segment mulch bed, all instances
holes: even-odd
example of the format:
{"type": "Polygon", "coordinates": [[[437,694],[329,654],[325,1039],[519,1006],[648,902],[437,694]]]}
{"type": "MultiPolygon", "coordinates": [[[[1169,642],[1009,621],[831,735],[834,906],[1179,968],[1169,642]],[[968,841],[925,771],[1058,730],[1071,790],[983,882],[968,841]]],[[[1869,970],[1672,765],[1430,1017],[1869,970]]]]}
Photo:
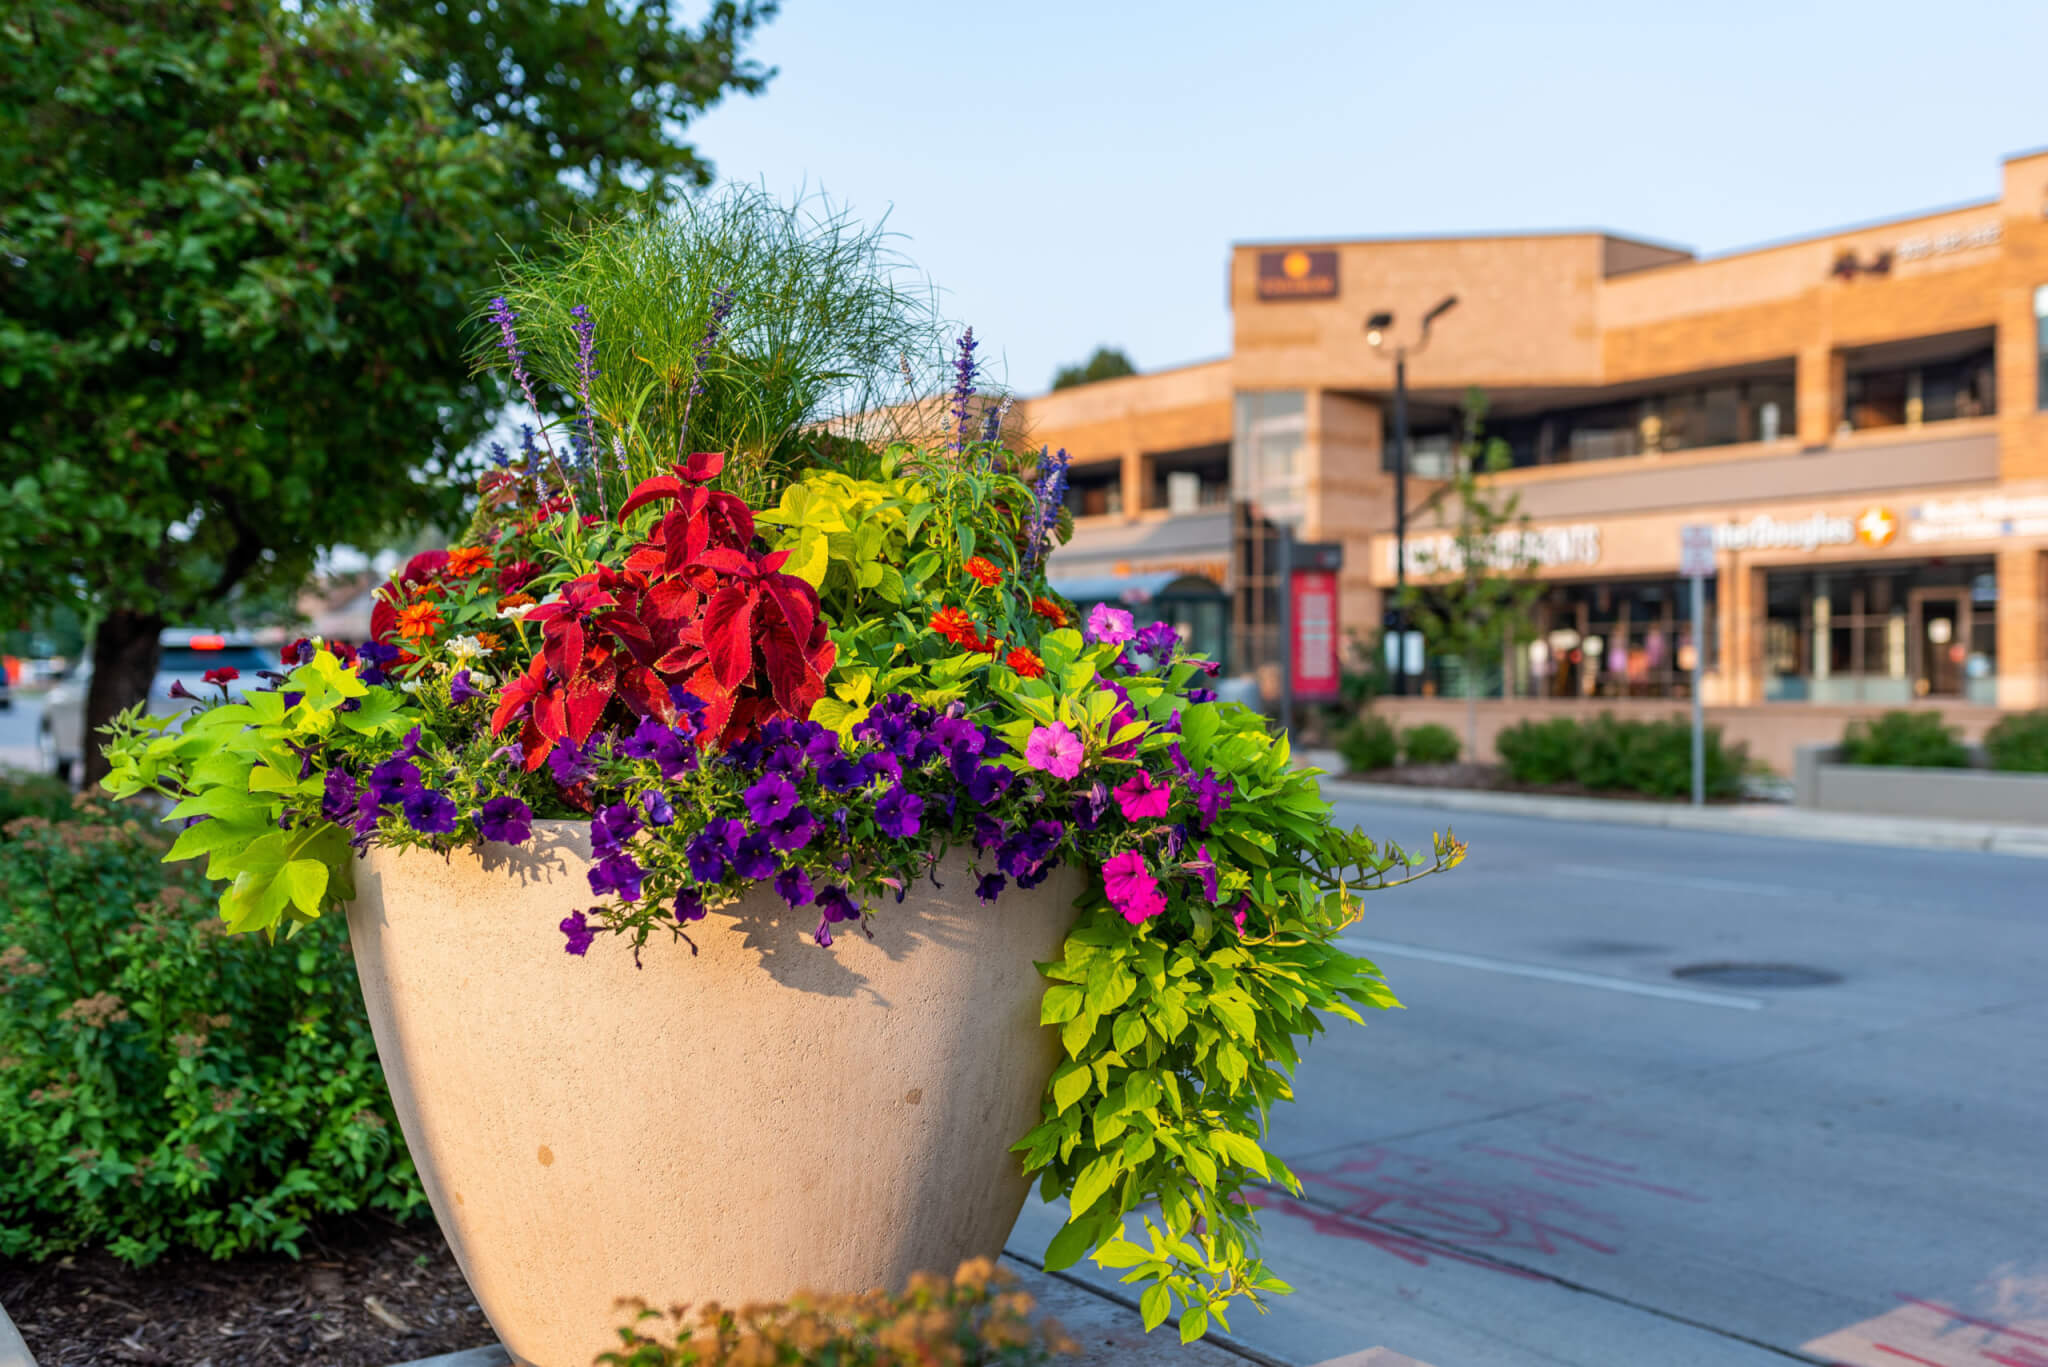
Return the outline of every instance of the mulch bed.
{"type": "Polygon", "coordinates": [[[102,1253],[79,1254],[38,1265],[0,1260],[0,1299],[41,1367],[377,1367],[493,1343],[497,1340],[434,1225],[402,1227],[369,1219],[324,1228],[302,1243],[303,1260],[254,1256],[220,1261],[175,1254],[142,1269],[131,1269],[102,1253]]]}
{"type": "MultiPolygon", "coordinates": [[[[1361,772],[1347,771],[1339,777],[1363,782],[1430,788],[1477,790],[1526,794],[1583,797],[1611,800],[1681,804],[1690,802],[1689,796],[1661,797],[1628,790],[1594,790],[1577,783],[1531,784],[1513,782],[1499,765],[1460,762],[1447,764],[1405,766],[1361,772]]],[[[1729,798],[1708,796],[1708,804],[1737,803],[1750,800],[1740,796],[1729,798]]]]}

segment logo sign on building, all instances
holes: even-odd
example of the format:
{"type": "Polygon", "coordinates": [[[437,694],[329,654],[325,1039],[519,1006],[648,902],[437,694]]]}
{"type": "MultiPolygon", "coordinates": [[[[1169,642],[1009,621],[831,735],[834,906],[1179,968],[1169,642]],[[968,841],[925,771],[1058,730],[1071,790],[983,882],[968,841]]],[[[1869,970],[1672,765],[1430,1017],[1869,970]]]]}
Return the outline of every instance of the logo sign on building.
{"type": "MultiPolygon", "coordinates": [[[[1526,565],[1548,568],[1598,564],[1601,557],[1600,525],[1583,523],[1541,528],[1508,528],[1497,532],[1482,547],[1484,560],[1493,568],[1507,570],[1526,565]]],[[[1432,533],[1408,538],[1405,545],[1406,572],[1413,575],[1461,574],[1465,567],[1464,545],[1450,533],[1432,533]]],[[[1387,543],[1387,562],[1391,570],[1395,556],[1392,542],[1387,543]]]]}
{"type": "Polygon", "coordinates": [[[1679,575],[1685,579],[1714,577],[1716,570],[1715,530],[1711,524],[1685,524],[1680,529],[1679,575]]]}
{"type": "Polygon", "coordinates": [[[1910,508],[1902,529],[1908,543],[1956,541],[1991,541],[2016,536],[2048,536],[2048,496],[1988,496],[1934,499],[1910,508]]]}
{"type": "Polygon", "coordinates": [[[1338,577],[1327,569],[1296,570],[1292,576],[1292,681],[1295,700],[1305,702],[1336,702],[1339,698],[1340,667],[1339,662],[1338,577]]]}
{"type": "Polygon", "coordinates": [[[1338,254],[1335,250],[1291,248],[1279,250],[1261,251],[1257,257],[1256,297],[1261,300],[1322,299],[1335,298],[1339,292],[1338,254]]]}

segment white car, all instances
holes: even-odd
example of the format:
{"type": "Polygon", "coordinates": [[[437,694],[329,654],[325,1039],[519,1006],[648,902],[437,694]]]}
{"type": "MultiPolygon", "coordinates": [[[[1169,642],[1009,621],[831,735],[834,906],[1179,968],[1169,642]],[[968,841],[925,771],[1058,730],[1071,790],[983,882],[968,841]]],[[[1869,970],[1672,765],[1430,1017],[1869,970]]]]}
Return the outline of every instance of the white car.
{"type": "MultiPolygon", "coordinates": [[[[230,696],[239,697],[245,687],[255,686],[257,671],[281,668],[278,647],[260,643],[256,633],[245,631],[210,632],[190,629],[172,629],[161,634],[158,671],[150,688],[147,710],[153,715],[184,712],[193,705],[170,694],[175,683],[190,693],[209,700],[219,696],[219,688],[204,681],[205,673],[219,667],[236,669],[241,677],[227,685],[230,696]]],[[[87,740],[84,723],[85,707],[92,671],[89,655],[75,671],[46,694],[37,739],[43,769],[73,783],[82,772],[87,740]]]]}

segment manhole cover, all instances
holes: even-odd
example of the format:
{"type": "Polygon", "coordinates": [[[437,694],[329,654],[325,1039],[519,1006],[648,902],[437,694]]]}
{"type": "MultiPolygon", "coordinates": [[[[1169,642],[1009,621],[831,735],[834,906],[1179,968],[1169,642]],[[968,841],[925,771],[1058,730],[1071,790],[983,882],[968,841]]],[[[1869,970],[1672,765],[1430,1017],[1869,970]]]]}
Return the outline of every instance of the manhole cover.
{"type": "Polygon", "coordinates": [[[1840,974],[1805,966],[1785,964],[1719,962],[1686,966],[1673,970],[1673,976],[1688,981],[1731,987],[1766,989],[1784,989],[1831,985],[1842,981],[1840,974]]]}

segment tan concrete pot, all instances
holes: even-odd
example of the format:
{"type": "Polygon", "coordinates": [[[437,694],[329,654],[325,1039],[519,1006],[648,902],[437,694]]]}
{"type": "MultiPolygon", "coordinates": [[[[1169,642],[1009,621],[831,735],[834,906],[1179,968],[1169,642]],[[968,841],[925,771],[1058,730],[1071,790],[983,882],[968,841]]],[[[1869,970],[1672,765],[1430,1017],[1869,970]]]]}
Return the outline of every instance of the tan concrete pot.
{"type": "Polygon", "coordinates": [[[1039,889],[980,906],[960,857],[876,917],[873,941],[848,925],[829,951],[809,943],[816,912],[792,913],[768,890],[688,928],[695,946],[651,940],[637,969],[627,942],[602,936],[582,960],[565,954],[557,922],[588,904],[588,825],[542,821],[530,846],[433,853],[373,850],[360,865],[348,923],[366,1003],[402,1129],[441,1227],[483,1309],[513,1355],[531,1367],[581,1367],[616,1341],[614,1298],[638,1294],[654,1305],[780,1299],[797,1290],[850,1291],[900,1286],[912,1272],[999,1252],[1027,1193],[1011,1144],[1035,1124],[1058,1044],[1036,1021],[1043,982],[1032,963],[1054,958],[1071,924],[1080,875],[1064,869],[1039,889]]]}

